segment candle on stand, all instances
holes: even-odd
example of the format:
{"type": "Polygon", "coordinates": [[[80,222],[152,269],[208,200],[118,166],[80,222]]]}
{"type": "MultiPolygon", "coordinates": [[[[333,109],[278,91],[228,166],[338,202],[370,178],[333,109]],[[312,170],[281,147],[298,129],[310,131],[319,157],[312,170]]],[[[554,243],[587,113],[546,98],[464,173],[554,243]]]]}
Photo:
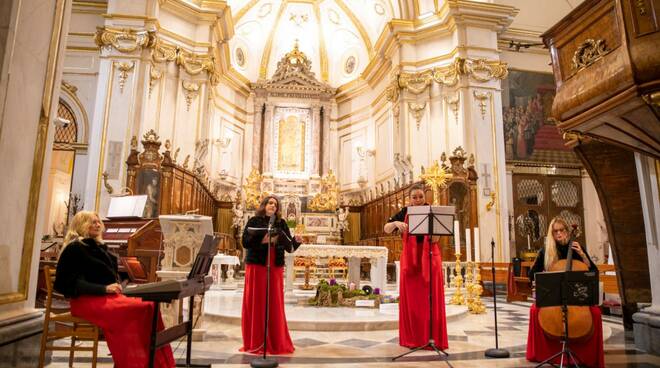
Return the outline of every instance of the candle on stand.
{"type": "Polygon", "coordinates": [[[471,262],[472,258],[471,245],[470,228],[466,228],[466,236],[465,240],[466,244],[466,260],[467,262],[471,262]]]}
{"type": "Polygon", "coordinates": [[[478,263],[480,262],[480,248],[479,233],[479,229],[480,228],[476,227],[474,229],[474,235],[475,255],[475,262],[478,263]]]}
{"type": "Polygon", "coordinates": [[[459,221],[455,220],[457,221],[454,221],[454,231],[455,249],[455,254],[460,253],[460,232],[459,221]]]}

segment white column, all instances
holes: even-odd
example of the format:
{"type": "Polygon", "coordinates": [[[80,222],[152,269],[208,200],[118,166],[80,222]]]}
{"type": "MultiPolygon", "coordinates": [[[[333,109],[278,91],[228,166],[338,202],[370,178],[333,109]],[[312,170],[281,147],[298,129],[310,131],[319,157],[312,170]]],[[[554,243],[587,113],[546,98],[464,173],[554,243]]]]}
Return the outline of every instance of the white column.
{"type": "Polygon", "coordinates": [[[320,174],[319,173],[320,160],[321,136],[320,132],[322,124],[320,114],[320,106],[312,106],[312,148],[313,162],[311,170],[308,172],[312,175],[320,174]]]}
{"type": "Polygon", "coordinates": [[[263,150],[262,173],[272,173],[273,171],[271,153],[271,148],[273,144],[273,122],[272,124],[274,107],[272,103],[267,103],[266,106],[265,118],[263,135],[263,146],[261,149],[263,150]]]}
{"type": "Polygon", "coordinates": [[[635,162],[637,169],[642,209],[644,219],[645,235],[647,246],[647,251],[649,266],[649,273],[651,284],[652,306],[643,310],[649,312],[660,316],[660,203],[658,199],[660,196],[658,185],[659,166],[655,164],[655,160],[635,152],[635,162]]]}

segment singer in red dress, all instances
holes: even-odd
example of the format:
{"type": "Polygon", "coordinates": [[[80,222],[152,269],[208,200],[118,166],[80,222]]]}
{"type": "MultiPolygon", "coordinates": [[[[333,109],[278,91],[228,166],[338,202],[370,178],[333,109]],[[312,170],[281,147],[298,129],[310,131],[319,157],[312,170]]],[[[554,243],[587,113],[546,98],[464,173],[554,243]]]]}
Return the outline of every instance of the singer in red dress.
{"type": "MultiPolygon", "coordinates": [[[[72,220],[64,241],[64,246],[57,265],[54,289],[70,298],[71,314],[89,321],[102,329],[115,366],[119,368],[145,368],[149,362],[149,349],[152,317],[154,312],[153,303],[143,301],[138,298],[123,296],[117,270],[117,257],[108,251],[102,240],[103,225],[96,212],[82,211],[76,214],[72,220]]],[[[155,367],[165,368],[176,367],[171,347],[167,344],[156,351],[154,363],[155,367]]],[[[159,330],[163,329],[163,321],[159,318],[159,330]]]]}
{"type": "Polygon", "coordinates": [[[300,246],[302,239],[298,236],[292,237],[287,224],[281,217],[278,198],[269,196],[262,200],[254,216],[248,220],[243,233],[242,244],[247,251],[246,257],[245,284],[242,308],[242,327],[243,345],[240,350],[248,353],[259,354],[263,353],[266,295],[267,271],[267,262],[269,237],[266,231],[254,229],[266,229],[271,222],[278,235],[274,235],[271,241],[275,246],[270,248],[270,281],[269,314],[267,350],[268,354],[286,354],[294,352],[294,347],[290,337],[286,320],[284,305],[284,290],[283,279],[284,251],[293,252],[300,246]]]}
{"type": "MultiPolygon", "coordinates": [[[[396,230],[402,233],[403,249],[401,255],[399,313],[399,345],[411,348],[425,345],[429,340],[429,291],[430,277],[433,277],[433,338],[437,347],[443,350],[448,348],[441,252],[437,242],[433,241],[429,236],[413,235],[408,235],[408,227],[407,206],[390,218],[384,228],[385,233],[391,233],[396,230]],[[429,247],[433,247],[432,270],[431,276],[429,261],[429,247]]],[[[426,205],[424,189],[422,185],[413,185],[410,190],[410,206],[426,205]]]]}

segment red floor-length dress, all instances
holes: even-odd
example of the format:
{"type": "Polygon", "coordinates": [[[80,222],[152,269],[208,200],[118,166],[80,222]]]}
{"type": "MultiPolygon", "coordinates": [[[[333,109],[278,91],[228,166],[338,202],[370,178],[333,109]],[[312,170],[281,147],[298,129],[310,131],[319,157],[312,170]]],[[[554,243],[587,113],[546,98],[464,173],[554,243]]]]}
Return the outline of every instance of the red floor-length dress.
{"type": "MultiPolygon", "coordinates": [[[[121,294],[109,294],[100,296],[92,295],[83,295],[70,299],[71,312],[73,316],[84,318],[102,329],[115,366],[117,368],[144,368],[148,366],[152,319],[154,311],[153,303],[144,301],[138,298],[128,297],[121,294]]],[[[163,368],[169,368],[176,367],[171,347],[168,343],[156,351],[154,363],[154,367],[163,368]]],[[[158,322],[158,331],[164,328],[162,320],[159,315],[158,322]]]]}
{"type": "MultiPolygon", "coordinates": [[[[580,362],[588,367],[592,367],[601,368],[605,367],[604,359],[603,338],[602,321],[600,309],[596,306],[590,307],[594,330],[592,336],[587,340],[576,342],[569,342],[569,347],[577,357],[580,362]]],[[[534,362],[541,362],[562,350],[561,341],[547,337],[542,329],[538,320],[539,309],[533,304],[530,309],[530,318],[528,335],[526,356],[527,360],[534,362]]],[[[553,363],[559,364],[560,357],[553,360],[553,363]]],[[[572,366],[573,362],[567,362],[564,359],[565,365],[572,366]]]]}
{"type": "MultiPolygon", "coordinates": [[[[399,345],[412,348],[425,345],[429,340],[429,290],[430,278],[429,251],[430,244],[429,237],[425,235],[423,245],[418,245],[416,235],[409,235],[407,231],[402,234],[403,250],[401,255],[399,317],[399,345]]],[[[433,279],[433,337],[437,347],[444,350],[448,348],[444,291],[441,253],[437,243],[433,243],[432,275],[433,279]]],[[[408,223],[407,215],[404,222],[408,223]]]]}
{"type": "MultiPolygon", "coordinates": [[[[242,308],[242,326],[243,346],[240,351],[258,354],[263,354],[263,341],[266,298],[267,266],[258,264],[247,264],[245,272],[245,285],[242,308]]],[[[270,300],[267,353],[275,355],[293,353],[294,347],[289,333],[285,315],[284,302],[283,267],[275,265],[275,248],[270,248],[270,259],[271,263],[270,276],[270,300]]]]}

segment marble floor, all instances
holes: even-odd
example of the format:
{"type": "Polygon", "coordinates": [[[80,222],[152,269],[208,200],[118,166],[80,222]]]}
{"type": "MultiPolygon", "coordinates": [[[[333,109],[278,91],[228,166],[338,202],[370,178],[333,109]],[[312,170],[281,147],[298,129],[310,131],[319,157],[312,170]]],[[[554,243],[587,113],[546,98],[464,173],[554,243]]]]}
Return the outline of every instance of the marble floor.
{"type": "MultiPolygon", "coordinates": [[[[458,313],[448,321],[449,347],[449,358],[439,358],[436,354],[426,351],[418,352],[392,363],[391,358],[408,350],[398,345],[398,331],[394,329],[377,329],[365,331],[320,331],[292,329],[291,334],[296,350],[292,355],[275,357],[282,367],[329,367],[333,368],[366,367],[532,367],[536,365],[525,361],[529,303],[508,303],[498,298],[499,345],[511,353],[511,358],[498,360],[484,358],[484,350],[495,346],[494,335],[492,299],[485,298],[488,313],[480,315],[458,313]]],[[[233,367],[246,366],[256,356],[239,352],[242,343],[240,324],[230,318],[225,319],[212,316],[205,320],[203,327],[207,331],[205,341],[193,342],[193,363],[211,363],[213,367],[233,367]]],[[[620,318],[605,316],[603,326],[606,367],[660,367],[660,357],[649,355],[635,349],[631,333],[624,331],[620,318]]],[[[316,315],[320,319],[337,317],[336,312],[320,310],[316,308],[287,305],[287,315],[290,320],[312,320],[316,315]]],[[[219,299],[207,298],[207,304],[222,300],[230,304],[223,307],[216,305],[215,313],[224,308],[229,312],[240,307],[240,303],[233,299],[240,297],[240,293],[216,295],[219,299]]],[[[68,353],[59,352],[54,355],[49,368],[68,367],[68,353]]],[[[106,345],[102,343],[99,353],[99,367],[113,367],[106,345]]],[[[182,364],[185,360],[185,340],[172,343],[176,360],[182,364]]],[[[75,359],[74,367],[90,366],[89,356],[82,355],[75,359]]],[[[360,320],[355,310],[353,315],[338,314],[343,321],[360,320]]],[[[385,313],[381,316],[368,316],[377,319],[387,318],[389,314],[385,313]]]]}

